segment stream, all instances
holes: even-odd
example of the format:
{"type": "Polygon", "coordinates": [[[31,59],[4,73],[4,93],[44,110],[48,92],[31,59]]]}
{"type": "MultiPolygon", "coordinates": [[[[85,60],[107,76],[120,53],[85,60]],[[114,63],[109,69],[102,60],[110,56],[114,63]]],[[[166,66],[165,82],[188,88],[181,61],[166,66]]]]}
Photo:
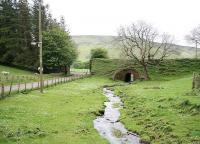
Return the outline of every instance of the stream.
{"type": "Polygon", "coordinates": [[[109,101],[104,103],[106,107],[105,106],[105,111],[103,116],[97,117],[98,118],[94,120],[94,127],[99,133],[99,134],[110,142],[110,144],[140,144],[140,140],[138,136],[136,134],[129,132],[128,131],[121,122],[119,122],[120,113],[120,109],[124,108],[122,107],[123,104],[120,98],[120,97],[114,95],[114,92],[106,88],[104,88],[103,91],[104,95],[109,99],[109,101]]]}

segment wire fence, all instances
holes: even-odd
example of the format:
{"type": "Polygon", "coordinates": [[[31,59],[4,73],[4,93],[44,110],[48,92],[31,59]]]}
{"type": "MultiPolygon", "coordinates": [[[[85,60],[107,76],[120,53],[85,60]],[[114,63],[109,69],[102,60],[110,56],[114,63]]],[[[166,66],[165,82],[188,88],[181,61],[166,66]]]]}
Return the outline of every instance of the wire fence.
{"type": "Polygon", "coordinates": [[[17,75],[19,76],[13,75],[8,74],[10,75],[6,75],[0,74],[0,82],[1,84],[4,83],[4,85],[8,85],[12,82],[13,83],[18,83],[20,81],[22,83],[34,81],[37,81],[38,79],[38,74],[37,76],[35,75],[17,75]]]}
{"type": "Polygon", "coordinates": [[[83,73],[87,74],[91,72],[90,71],[89,69],[79,69],[71,68],[70,71],[70,73],[76,73],[74,74],[79,73],[83,73]]]}
{"type": "MultiPolygon", "coordinates": [[[[16,93],[25,92],[29,90],[33,90],[41,88],[40,87],[40,81],[31,82],[25,81],[20,81],[18,78],[17,84],[14,80],[14,78],[12,78],[10,82],[10,84],[6,84],[2,82],[0,85],[0,99],[2,99],[11,95],[12,94],[16,93]]],[[[48,87],[56,85],[63,83],[69,82],[74,80],[84,78],[89,76],[91,74],[85,73],[73,74],[72,76],[66,77],[57,77],[46,80],[43,81],[43,85],[44,87],[48,87]]],[[[7,77],[6,79],[8,80],[7,77]]],[[[31,78],[30,76],[29,78],[31,78]]],[[[35,80],[34,78],[33,80],[35,80]]]]}

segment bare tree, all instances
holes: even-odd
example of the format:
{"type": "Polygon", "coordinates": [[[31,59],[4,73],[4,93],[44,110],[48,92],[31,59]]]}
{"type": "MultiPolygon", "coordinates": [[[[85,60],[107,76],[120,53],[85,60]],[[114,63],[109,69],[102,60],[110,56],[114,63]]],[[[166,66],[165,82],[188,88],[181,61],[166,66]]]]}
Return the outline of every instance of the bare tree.
{"type": "Polygon", "coordinates": [[[142,66],[144,71],[144,76],[146,80],[149,80],[150,78],[148,70],[148,65],[157,63],[157,64],[161,62],[165,58],[169,56],[171,52],[171,47],[173,46],[172,42],[172,38],[168,35],[165,34],[161,35],[150,25],[144,22],[137,22],[139,23],[134,23],[129,26],[125,26],[120,28],[118,32],[118,38],[122,45],[122,50],[125,55],[130,59],[132,59],[142,66]]]}
{"type": "Polygon", "coordinates": [[[197,49],[198,45],[199,43],[200,45],[200,24],[199,26],[195,28],[191,31],[189,35],[186,35],[186,40],[195,44],[195,49],[196,47],[195,52],[196,54],[195,55],[196,60],[198,57],[197,52],[198,54],[198,47],[197,49]]]}

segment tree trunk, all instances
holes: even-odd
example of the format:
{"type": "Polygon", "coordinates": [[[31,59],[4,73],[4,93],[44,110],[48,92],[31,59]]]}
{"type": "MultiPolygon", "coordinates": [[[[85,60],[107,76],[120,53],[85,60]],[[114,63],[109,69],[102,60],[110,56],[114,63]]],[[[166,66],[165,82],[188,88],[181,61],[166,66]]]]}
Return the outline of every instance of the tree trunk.
{"type": "Polygon", "coordinates": [[[70,66],[67,66],[67,74],[70,75],[70,66]]]}
{"type": "Polygon", "coordinates": [[[90,61],[89,68],[91,74],[92,71],[92,59],[90,59],[90,61]]]}
{"type": "Polygon", "coordinates": [[[145,80],[150,80],[150,78],[147,67],[146,65],[143,65],[144,69],[144,76],[145,80]]]}
{"type": "Polygon", "coordinates": [[[67,66],[65,64],[64,69],[64,74],[67,75],[67,66]]]}
{"type": "Polygon", "coordinates": [[[62,66],[59,66],[59,71],[61,74],[62,70],[62,66]]]}
{"type": "Polygon", "coordinates": [[[65,71],[65,75],[70,75],[70,66],[65,65],[64,70],[65,71]]]}

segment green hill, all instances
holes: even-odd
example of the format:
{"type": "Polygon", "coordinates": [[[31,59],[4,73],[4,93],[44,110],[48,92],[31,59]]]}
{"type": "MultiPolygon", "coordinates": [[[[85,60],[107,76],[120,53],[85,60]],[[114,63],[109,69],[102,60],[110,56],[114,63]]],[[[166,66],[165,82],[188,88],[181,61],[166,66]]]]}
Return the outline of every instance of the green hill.
{"type": "MultiPolygon", "coordinates": [[[[78,47],[79,56],[78,60],[84,61],[89,60],[90,56],[90,50],[96,48],[102,47],[108,50],[109,57],[113,59],[114,59],[118,58],[122,56],[121,53],[120,46],[118,42],[116,40],[117,37],[115,36],[98,36],[86,35],[82,35],[80,36],[72,36],[73,40],[74,40],[78,47]]],[[[175,45],[173,55],[172,54],[171,58],[192,58],[194,57],[195,49],[192,47],[185,46],[175,45]]]]}
{"type": "MultiPolygon", "coordinates": [[[[177,77],[183,77],[188,75],[192,76],[193,72],[200,72],[200,60],[192,59],[169,59],[160,63],[160,65],[152,65],[148,67],[150,74],[152,79],[157,80],[164,80],[173,79],[177,77]]],[[[143,70],[141,66],[131,61],[122,60],[118,59],[93,59],[92,64],[92,73],[96,75],[106,76],[111,77],[116,70],[127,67],[131,67],[130,66],[134,68],[141,73],[143,73],[143,70]]]]}
{"type": "Polygon", "coordinates": [[[72,37],[76,44],[77,44],[78,48],[79,56],[78,60],[84,61],[89,60],[90,56],[90,53],[91,49],[97,48],[101,47],[107,49],[109,54],[109,57],[112,58],[118,58],[120,54],[120,48],[118,44],[115,39],[117,38],[114,36],[89,36],[83,35],[85,36],[74,36],[72,37]]]}

